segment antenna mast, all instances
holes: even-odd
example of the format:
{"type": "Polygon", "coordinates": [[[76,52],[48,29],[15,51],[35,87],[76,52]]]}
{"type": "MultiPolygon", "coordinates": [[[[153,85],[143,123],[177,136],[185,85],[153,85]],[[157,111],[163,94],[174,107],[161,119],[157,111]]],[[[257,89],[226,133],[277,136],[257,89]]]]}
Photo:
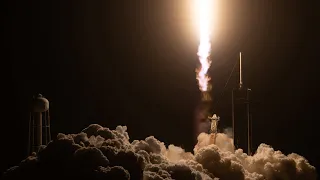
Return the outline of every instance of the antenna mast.
{"type": "Polygon", "coordinates": [[[240,51],[239,57],[239,61],[240,67],[239,65],[240,70],[240,74],[239,87],[241,89],[243,84],[242,79],[242,64],[241,53],[240,51]]]}

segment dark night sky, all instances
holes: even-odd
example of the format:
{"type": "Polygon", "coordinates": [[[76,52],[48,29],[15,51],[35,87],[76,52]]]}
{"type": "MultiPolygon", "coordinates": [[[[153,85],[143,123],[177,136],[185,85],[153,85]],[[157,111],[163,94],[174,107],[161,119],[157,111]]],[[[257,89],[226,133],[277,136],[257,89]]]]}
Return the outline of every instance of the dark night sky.
{"type": "MultiPolygon", "coordinates": [[[[23,1],[11,1],[7,3],[5,23],[5,50],[3,58],[9,63],[4,74],[6,85],[3,99],[7,105],[3,110],[3,123],[1,133],[4,155],[1,170],[16,164],[26,156],[28,121],[28,104],[33,95],[40,92],[50,101],[51,127],[53,135],[59,133],[76,133],[94,122],[113,129],[116,125],[127,125],[131,139],[143,139],[151,134],[167,144],[172,143],[191,151],[194,145],[193,132],[194,111],[200,98],[195,73],[198,62],[196,54],[198,43],[197,34],[190,12],[189,1],[168,1],[23,1]]],[[[212,42],[212,67],[209,72],[213,83],[213,96],[217,97],[221,92],[239,52],[243,51],[245,84],[253,90],[253,136],[255,148],[261,143],[266,143],[285,153],[295,152],[307,158],[311,164],[319,168],[319,134],[317,105],[319,100],[317,67],[320,56],[319,36],[320,28],[319,4],[299,1],[235,1],[227,0],[220,3],[218,22],[212,42]]],[[[221,116],[221,128],[231,127],[230,89],[237,85],[235,72],[225,93],[216,109],[216,113],[221,116]]]]}

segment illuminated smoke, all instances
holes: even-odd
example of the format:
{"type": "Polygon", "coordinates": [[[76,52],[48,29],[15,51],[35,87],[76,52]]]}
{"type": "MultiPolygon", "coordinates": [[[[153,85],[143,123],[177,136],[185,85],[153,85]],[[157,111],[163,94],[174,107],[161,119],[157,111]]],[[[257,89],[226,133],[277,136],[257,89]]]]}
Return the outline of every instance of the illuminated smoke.
{"type": "Polygon", "coordinates": [[[136,140],[130,141],[126,126],[118,126],[114,131],[96,124],[92,124],[77,134],[60,134],[37,154],[35,153],[24,160],[17,166],[11,168],[4,174],[3,179],[85,179],[150,180],[214,180],[212,179],[230,180],[316,180],[317,176],[315,168],[303,157],[294,153],[287,155],[275,150],[270,146],[265,144],[261,144],[253,156],[248,156],[240,149],[234,150],[232,144],[232,139],[226,134],[218,133],[216,139],[216,144],[212,144],[213,134],[209,134],[203,133],[199,135],[197,144],[194,149],[194,153],[188,152],[181,148],[173,145],[167,146],[152,136],[148,137],[144,140],[136,140]]]}

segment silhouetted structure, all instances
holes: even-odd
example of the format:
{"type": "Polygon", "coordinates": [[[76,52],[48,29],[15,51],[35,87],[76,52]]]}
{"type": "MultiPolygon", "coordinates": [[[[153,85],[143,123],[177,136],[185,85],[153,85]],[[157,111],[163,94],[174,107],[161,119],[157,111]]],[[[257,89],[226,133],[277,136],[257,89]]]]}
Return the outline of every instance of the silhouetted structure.
{"type": "Polygon", "coordinates": [[[250,111],[250,101],[249,96],[251,89],[244,87],[243,88],[242,76],[241,51],[240,54],[240,76],[239,87],[235,89],[233,89],[232,94],[232,120],[233,128],[234,144],[235,148],[239,148],[243,149],[244,153],[251,154],[252,150],[252,125],[250,111]]]}
{"type": "Polygon", "coordinates": [[[33,97],[30,115],[29,124],[29,139],[28,154],[30,154],[33,152],[38,152],[39,148],[43,145],[47,145],[51,139],[50,125],[49,106],[49,101],[40,94],[36,95],[38,96],[33,97]]]}

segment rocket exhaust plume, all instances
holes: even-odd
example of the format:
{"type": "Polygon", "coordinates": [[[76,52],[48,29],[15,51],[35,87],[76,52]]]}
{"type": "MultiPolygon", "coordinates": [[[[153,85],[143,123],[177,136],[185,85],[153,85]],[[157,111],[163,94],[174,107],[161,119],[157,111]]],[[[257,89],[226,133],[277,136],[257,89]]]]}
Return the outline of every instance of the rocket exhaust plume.
{"type": "MultiPolygon", "coordinates": [[[[211,46],[210,39],[210,12],[211,0],[197,0],[196,2],[197,12],[198,14],[200,42],[197,55],[198,55],[201,66],[196,70],[197,74],[197,78],[199,86],[199,88],[202,92],[206,92],[208,91],[210,86],[208,85],[210,78],[207,73],[210,67],[211,63],[210,58],[209,60],[211,46]]],[[[210,98],[209,95],[208,97],[204,97],[206,98],[210,98]]]]}
{"type": "Polygon", "coordinates": [[[200,134],[202,132],[207,132],[210,128],[210,123],[207,116],[210,116],[211,104],[212,99],[210,94],[211,86],[209,83],[211,77],[208,75],[208,71],[211,65],[210,54],[211,49],[210,34],[211,29],[210,24],[212,21],[211,17],[213,8],[212,7],[214,0],[194,0],[194,5],[196,13],[196,19],[197,25],[199,29],[199,44],[197,53],[200,65],[196,70],[196,78],[198,82],[199,88],[201,92],[201,101],[199,106],[196,112],[196,135],[200,134]]]}

